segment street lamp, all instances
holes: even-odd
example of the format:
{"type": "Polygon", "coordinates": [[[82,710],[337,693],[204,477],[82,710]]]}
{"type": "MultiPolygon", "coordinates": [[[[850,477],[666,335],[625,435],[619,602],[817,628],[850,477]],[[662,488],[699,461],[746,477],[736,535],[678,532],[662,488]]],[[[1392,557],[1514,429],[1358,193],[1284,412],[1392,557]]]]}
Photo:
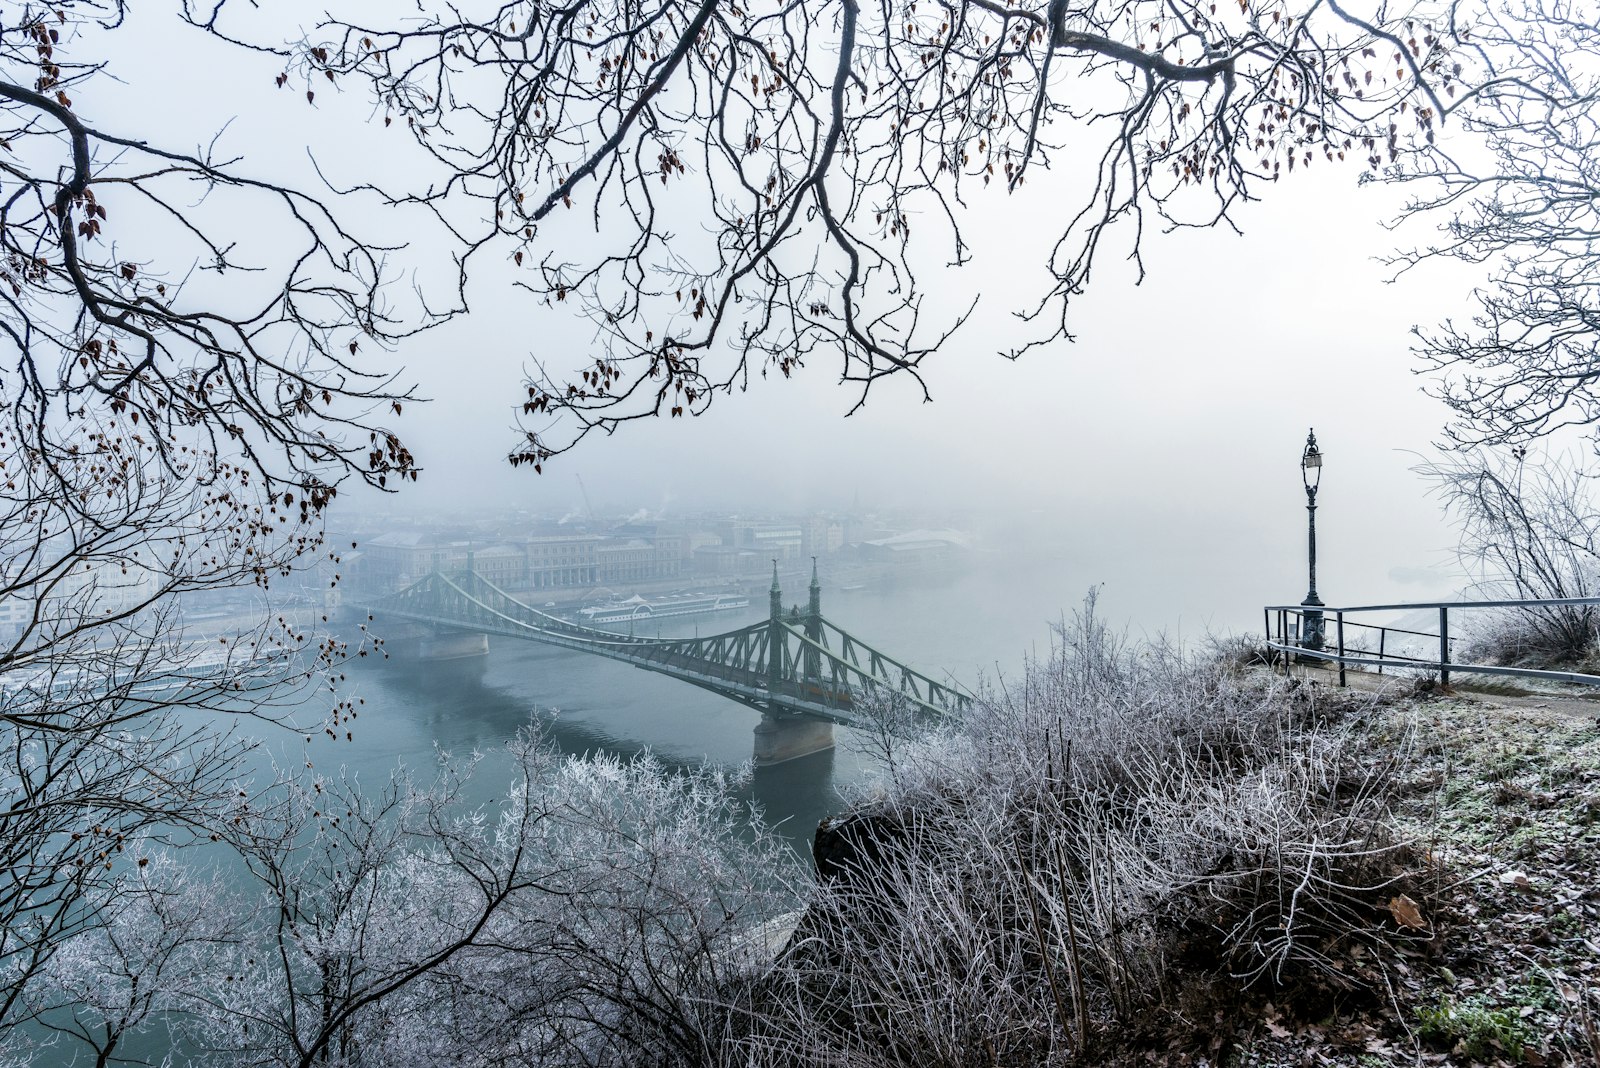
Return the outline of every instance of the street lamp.
{"type": "Polygon", "coordinates": [[[1312,430],[1308,435],[1301,462],[1303,483],[1306,491],[1308,515],[1308,554],[1309,588],[1301,606],[1307,610],[1302,613],[1303,624],[1301,644],[1303,648],[1321,651],[1324,646],[1324,615],[1321,609],[1324,603],[1318,595],[1316,585],[1316,536],[1315,525],[1316,497],[1319,485],[1323,459],[1312,430]]]}

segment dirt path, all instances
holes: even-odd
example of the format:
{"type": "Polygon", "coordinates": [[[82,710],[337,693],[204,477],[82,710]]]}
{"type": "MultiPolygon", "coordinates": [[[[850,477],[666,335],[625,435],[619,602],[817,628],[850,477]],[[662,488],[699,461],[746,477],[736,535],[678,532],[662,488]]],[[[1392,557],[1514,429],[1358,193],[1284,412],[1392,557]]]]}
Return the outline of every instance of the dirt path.
{"type": "MultiPolygon", "coordinates": [[[[1465,676],[1452,680],[1451,694],[1492,707],[1548,711],[1566,718],[1592,723],[1600,719],[1600,687],[1593,690],[1576,687],[1549,688],[1525,679],[1502,679],[1492,676],[1465,676]]],[[[1365,692],[1404,691],[1414,686],[1415,678],[1408,676],[1346,670],[1345,681],[1347,687],[1365,692]]],[[[1331,686],[1339,685],[1337,667],[1297,665],[1289,669],[1297,676],[1331,686]]]]}

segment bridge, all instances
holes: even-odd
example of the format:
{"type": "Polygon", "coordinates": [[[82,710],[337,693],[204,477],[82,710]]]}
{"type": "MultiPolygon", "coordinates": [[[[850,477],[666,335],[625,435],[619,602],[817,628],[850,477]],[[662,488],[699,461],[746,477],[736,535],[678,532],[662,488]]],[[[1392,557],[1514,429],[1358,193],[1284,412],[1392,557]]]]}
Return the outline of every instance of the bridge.
{"type": "Polygon", "coordinates": [[[437,569],[405,590],[366,606],[376,620],[408,620],[449,632],[514,638],[602,656],[685,681],[760,711],[763,718],[755,730],[755,760],[760,765],[775,764],[833,746],[833,725],[863,726],[872,721],[871,711],[889,704],[934,719],[964,710],[972,696],[952,685],[937,681],[884,654],[827,620],[821,612],[821,590],[814,563],[807,607],[784,610],[775,563],[768,620],[708,637],[673,639],[636,637],[583,626],[526,605],[476,572],[469,557],[467,572],[450,576],[437,569]]]}

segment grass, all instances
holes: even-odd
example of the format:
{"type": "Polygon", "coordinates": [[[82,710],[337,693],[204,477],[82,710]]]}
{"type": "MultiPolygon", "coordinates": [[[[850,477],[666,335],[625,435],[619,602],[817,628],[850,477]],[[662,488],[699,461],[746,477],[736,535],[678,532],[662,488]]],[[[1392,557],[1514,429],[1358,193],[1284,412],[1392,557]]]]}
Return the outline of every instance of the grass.
{"type": "Polygon", "coordinates": [[[1476,1060],[1488,1060],[1503,1053],[1514,1060],[1521,1060],[1525,1046],[1532,1038],[1521,1019],[1508,1010],[1491,1008],[1479,998],[1458,1002],[1443,997],[1436,1005],[1418,1010],[1418,1033],[1423,1040],[1443,1049],[1460,1052],[1476,1060]]]}

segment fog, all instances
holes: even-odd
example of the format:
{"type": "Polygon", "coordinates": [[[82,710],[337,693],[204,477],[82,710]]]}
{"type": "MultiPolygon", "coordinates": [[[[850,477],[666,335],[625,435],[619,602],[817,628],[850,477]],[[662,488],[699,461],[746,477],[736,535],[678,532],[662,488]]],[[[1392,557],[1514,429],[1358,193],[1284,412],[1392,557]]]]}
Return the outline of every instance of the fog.
{"type": "MultiPolygon", "coordinates": [[[[1297,460],[1310,426],[1327,456],[1319,505],[1320,590],[1330,604],[1432,599],[1459,588],[1450,526],[1413,468],[1431,455],[1446,416],[1409,351],[1410,331],[1461,313],[1474,276],[1460,265],[1438,265],[1394,281],[1377,257],[1400,245],[1428,243],[1425,224],[1392,234],[1379,224],[1400,206],[1394,189],[1357,186],[1354,166],[1294,174],[1237,214],[1243,236],[1222,229],[1146,235],[1147,279],[1137,285],[1123,233],[1105,250],[1095,281],[1072,305],[1075,344],[1056,345],[1012,362],[997,354],[1023,335],[1013,315],[1042,284],[1043,241],[1071,201],[1054,172],[1037,172],[1023,193],[985,192],[963,225],[977,257],[960,271],[924,265],[933,298],[957,307],[978,295],[980,312],[923,369],[931,404],[910,379],[880,382],[865,407],[846,417],[858,396],[821,351],[790,382],[752,375],[748,390],[717,398],[704,418],[636,422],[548,463],[542,475],[506,465],[530,361],[574,367],[592,358],[595,329],[565,307],[537,304],[488,263],[479,263],[468,291],[472,313],[408,341],[387,357],[430,403],[408,406],[396,426],[424,464],[422,479],[399,494],[347,493],[331,517],[336,528],[360,514],[525,510],[555,518],[590,508],[605,516],[670,518],[703,511],[922,510],[988,530],[1021,530],[1079,561],[1082,580],[1101,584],[1137,627],[1249,626],[1264,602],[1297,601],[1305,592],[1305,510],[1297,460]]],[[[228,86],[163,112],[158,127],[178,145],[198,143],[223,127],[221,147],[272,173],[307,174],[306,145],[335,186],[407,166],[402,136],[386,140],[361,96],[326,88],[314,108],[272,88],[273,63],[195,39],[190,71],[228,86]]],[[[144,120],[173,83],[162,49],[130,54],[126,35],[115,61],[125,92],[79,103],[93,119],[144,120]]],[[[396,212],[389,226],[411,242],[393,261],[405,285],[444,273],[428,230],[396,212]]],[[[1083,590],[1061,589],[1063,607],[1083,590]]]]}
{"type": "MultiPolygon", "coordinates": [[[[983,321],[972,324],[924,367],[932,403],[923,403],[913,383],[890,381],[848,418],[857,396],[824,356],[787,381],[754,377],[748,391],[718,398],[704,418],[635,423],[552,461],[542,475],[505,465],[531,337],[545,337],[540,356],[569,345],[576,364],[588,351],[588,324],[508,296],[419,341],[403,354],[431,404],[408,410],[403,428],[427,468],[418,484],[391,500],[358,499],[359,506],[378,509],[491,509],[510,504],[554,517],[586,510],[579,477],[597,513],[623,518],[642,510],[659,519],[703,511],[924,510],[980,514],[992,528],[1022,527],[1082,558],[1084,579],[1106,583],[1112,606],[1123,588],[1148,608],[1152,590],[1166,591],[1176,609],[1134,622],[1154,626],[1248,621],[1264,602],[1298,601],[1305,591],[1305,512],[1298,457],[1312,425],[1327,457],[1319,503],[1320,588],[1328,603],[1374,603],[1444,597],[1458,586],[1451,529],[1413,467],[1431,456],[1446,415],[1408,350],[1409,328],[1445,317],[1465,292],[1459,267],[1391,281],[1376,256],[1398,240],[1377,223],[1395,204],[1384,190],[1357,191],[1343,172],[1283,187],[1282,196],[1243,212],[1244,237],[1216,231],[1155,237],[1144,284],[1108,273],[1076,303],[1077,342],[1005,360],[983,321]]],[[[989,320],[1003,320],[1032,260],[1008,249],[1003,235],[953,281],[982,290],[989,320]]],[[[1082,593],[1062,589],[1063,606],[1082,593]]]]}

